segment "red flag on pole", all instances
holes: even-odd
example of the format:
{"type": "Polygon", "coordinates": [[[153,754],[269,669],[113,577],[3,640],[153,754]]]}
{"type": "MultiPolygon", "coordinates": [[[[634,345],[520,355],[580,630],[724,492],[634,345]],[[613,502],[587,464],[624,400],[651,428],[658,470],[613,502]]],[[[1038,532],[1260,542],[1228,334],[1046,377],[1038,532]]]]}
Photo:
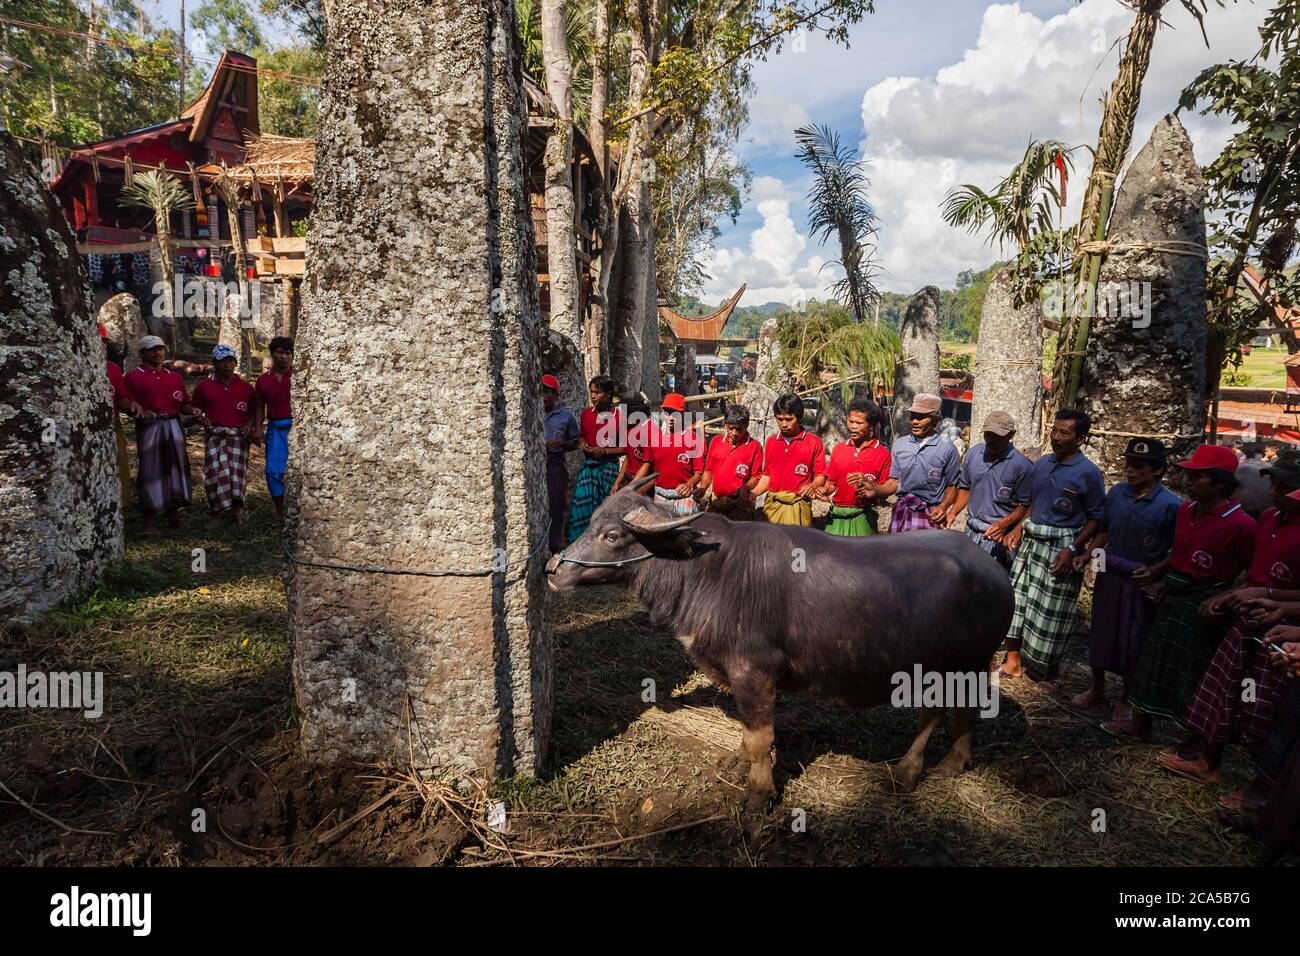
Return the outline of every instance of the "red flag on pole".
{"type": "Polygon", "coordinates": [[[1055,159],[1055,165],[1059,173],[1060,189],[1060,203],[1063,207],[1067,202],[1066,194],[1067,172],[1063,152],[1057,152],[1055,159]]]}

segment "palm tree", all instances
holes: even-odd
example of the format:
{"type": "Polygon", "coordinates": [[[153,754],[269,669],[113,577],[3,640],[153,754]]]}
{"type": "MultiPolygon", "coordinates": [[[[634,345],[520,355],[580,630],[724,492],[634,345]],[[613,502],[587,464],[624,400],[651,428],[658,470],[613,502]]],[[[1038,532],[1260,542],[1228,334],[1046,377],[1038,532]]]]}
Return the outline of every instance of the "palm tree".
{"type": "Polygon", "coordinates": [[[879,299],[880,294],[873,281],[878,271],[872,260],[877,219],[867,197],[868,181],[863,162],[857,159],[853,150],[841,144],[838,134],[826,126],[813,126],[796,128],[797,156],[816,176],[808,195],[810,206],[808,225],[812,236],[823,243],[833,235],[838,238],[841,252],[838,262],[846,275],[832,287],[833,295],[847,301],[857,321],[863,322],[872,303],[879,299]]]}
{"type": "Polygon", "coordinates": [[[972,232],[987,230],[989,243],[1014,243],[1018,254],[1015,263],[1002,268],[990,282],[981,310],[976,361],[979,379],[973,395],[972,422],[981,422],[993,409],[1009,412],[1018,424],[1018,442],[1023,449],[1038,445],[1042,423],[1042,380],[1043,316],[1039,305],[1030,294],[1041,274],[1040,264],[1055,251],[1059,279],[1065,257],[1060,219],[1064,198],[1053,174],[1071,168],[1070,149],[1058,141],[1030,141],[1021,160],[990,193],[968,183],[949,191],[943,205],[944,220],[972,232]]]}
{"type": "Polygon", "coordinates": [[[179,180],[158,170],[138,174],[122,189],[121,198],[128,204],[151,209],[154,213],[157,238],[160,252],[164,286],[163,295],[164,308],[173,321],[163,325],[176,338],[168,344],[173,353],[182,345],[188,350],[191,330],[180,325],[183,317],[173,301],[173,288],[175,272],[174,260],[170,250],[171,218],[173,213],[194,207],[194,201],[189,189],[179,180]]]}

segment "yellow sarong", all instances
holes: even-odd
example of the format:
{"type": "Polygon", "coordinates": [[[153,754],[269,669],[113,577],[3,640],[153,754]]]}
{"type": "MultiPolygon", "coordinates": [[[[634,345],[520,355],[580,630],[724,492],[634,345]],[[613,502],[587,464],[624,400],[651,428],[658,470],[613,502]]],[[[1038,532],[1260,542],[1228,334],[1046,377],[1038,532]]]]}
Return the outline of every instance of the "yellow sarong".
{"type": "Polygon", "coordinates": [[[131,476],[127,443],[120,415],[114,410],[113,415],[117,462],[120,482],[122,507],[124,511],[128,511],[132,504],[134,483],[131,476]]]}
{"type": "Polygon", "coordinates": [[[768,492],[763,509],[764,516],[770,523],[786,525],[811,526],[812,520],[811,502],[792,492],[768,492]]]}

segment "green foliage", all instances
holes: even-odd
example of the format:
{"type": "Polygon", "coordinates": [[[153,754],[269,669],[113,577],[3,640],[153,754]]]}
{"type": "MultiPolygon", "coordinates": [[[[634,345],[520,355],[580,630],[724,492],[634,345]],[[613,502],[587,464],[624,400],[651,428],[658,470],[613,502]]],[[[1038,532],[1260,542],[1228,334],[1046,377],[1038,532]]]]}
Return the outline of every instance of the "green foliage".
{"type": "Polygon", "coordinates": [[[1222,372],[1221,379],[1221,384],[1231,387],[1250,387],[1252,380],[1250,374],[1243,368],[1237,366],[1227,368],[1222,372]]]}
{"type": "MultiPolygon", "coordinates": [[[[566,29],[566,47],[572,68],[571,83],[571,105],[575,125],[583,129],[589,120],[592,78],[595,6],[596,0],[568,0],[565,5],[566,29]]],[[[523,48],[524,70],[545,88],[545,78],[541,21],[541,0],[515,0],[515,7],[523,48]]]]}
{"type": "Polygon", "coordinates": [[[206,40],[209,49],[217,53],[227,50],[249,53],[264,46],[264,38],[259,24],[246,0],[203,0],[189,15],[189,26],[198,31],[206,40]]]}
{"type": "Polygon", "coordinates": [[[171,231],[170,224],[174,212],[194,207],[194,201],[189,186],[173,176],[153,171],[136,174],[133,181],[122,189],[120,196],[125,203],[150,209],[154,212],[159,233],[171,231]]]}
{"type": "Polygon", "coordinates": [[[1300,7],[1280,2],[1268,15],[1260,29],[1261,46],[1253,58],[1208,67],[1181,93],[1180,108],[1191,108],[1204,101],[1203,113],[1213,113],[1229,120],[1236,131],[1219,156],[1203,170],[1209,187],[1208,207],[1217,220],[1209,240],[1211,258],[1207,289],[1212,322],[1226,354],[1239,354],[1240,347],[1252,337],[1252,329],[1273,322],[1273,307],[1257,301],[1237,285],[1249,260],[1257,257],[1271,292],[1290,305],[1300,300],[1300,277],[1286,267],[1297,249],[1297,216],[1300,209],[1300,7]]]}
{"type": "Polygon", "coordinates": [[[289,27],[289,33],[302,37],[311,48],[318,53],[324,53],[327,33],[324,6],[324,0],[260,0],[259,7],[262,14],[270,18],[279,20],[289,27]]]}
{"type": "Polygon", "coordinates": [[[815,176],[808,195],[809,209],[808,224],[811,236],[823,244],[833,236],[838,241],[840,256],[837,261],[846,275],[832,287],[833,295],[849,303],[858,322],[865,321],[872,305],[880,294],[873,281],[879,271],[872,261],[877,220],[867,197],[868,182],[863,162],[857,158],[855,150],[842,144],[838,134],[827,127],[815,125],[796,129],[797,157],[815,176]]]}
{"type": "Polygon", "coordinates": [[[781,345],[782,364],[805,386],[813,385],[824,368],[834,368],[842,376],[864,374],[866,383],[892,380],[895,364],[901,349],[896,331],[884,323],[858,322],[846,307],[835,301],[823,302],[812,301],[803,310],[786,312],[779,319],[777,335],[781,345]]]}
{"type": "Polygon", "coordinates": [[[127,0],[96,4],[96,16],[93,22],[77,0],[0,0],[0,16],[86,33],[93,32],[122,43],[123,47],[91,42],[79,38],[14,27],[0,28],[0,106],[5,124],[14,134],[69,147],[152,125],[175,116],[179,103],[179,47],[174,30],[154,28],[142,10],[127,0]]]}
{"type": "Polygon", "coordinates": [[[1056,258],[1062,237],[1058,229],[1060,194],[1056,179],[1058,157],[1072,171],[1071,148],[1056,140],[1039,141],[1031,140],[1021,160],[991,193],[969,183],[949,190],[943,204],[943,218],[951,225],[963,228],[972,233],[987,230],[989,245],[1014,243],[1017,253],[1015,284],[1018,298],[1022,299],[1032,291],[1031,286],[1049,271],[1056,258]]]}
{"type": "MultiPolygon", "coordinates": [[[[318,88],[298,82],[263,76],[259,78],[259,109],[262,133],[311,139],[316,134],[319,99],[318,88]]],[[[301,44],[268,51],[260,50],[256,53],[260,68],[302,76],[319,76],[323,66],[323,53],[311,45],[301,44]]]]}

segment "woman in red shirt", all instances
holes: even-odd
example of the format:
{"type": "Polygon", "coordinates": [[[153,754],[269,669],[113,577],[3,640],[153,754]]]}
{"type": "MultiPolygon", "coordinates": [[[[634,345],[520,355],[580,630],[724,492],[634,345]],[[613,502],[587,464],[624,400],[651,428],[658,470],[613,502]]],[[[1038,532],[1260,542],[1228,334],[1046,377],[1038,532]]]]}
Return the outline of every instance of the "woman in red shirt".
{"type": "Polygon", "coordinates": [[[594,512],[610,493],[619,473],[620,459],[625,453],[625,435],[623,417],[613,405],[617,386],[608,376],[595,376],[589,383],[590,406],[585,409],[580,418],[580,449],[584,456],[577,475],[569,517],[568,543],[572,543],[584,533],[594,512]]]}

